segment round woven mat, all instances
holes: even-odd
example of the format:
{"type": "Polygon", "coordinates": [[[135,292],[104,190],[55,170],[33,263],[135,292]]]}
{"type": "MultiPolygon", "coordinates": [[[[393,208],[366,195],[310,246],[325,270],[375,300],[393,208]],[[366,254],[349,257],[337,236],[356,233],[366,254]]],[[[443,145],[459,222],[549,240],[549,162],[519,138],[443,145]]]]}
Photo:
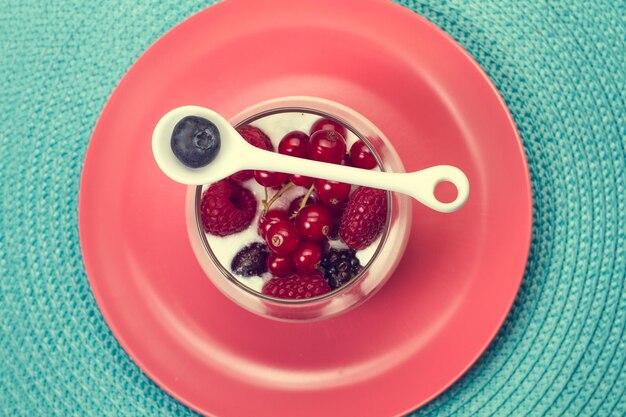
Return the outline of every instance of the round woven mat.
{"type": "MultiPolygon", "coordinates": [[[[626,415],[626,347],[624,327],[626,322],[626,156],[626,3],[615,1],[576,2],[459,0],[442,2],[401,2],[442,27],[472,54],[492,78],[510,108],[519,129],[528,156],[534,193],[534,229],[531,252],[523,285],[505,325],[482,358],[458,383],[413,416],[619,416],[626,415]]],[[[92,296],[81,259],[77,223],[77,198],[83,158],[93,127],[109,95],[131,64],[169,28],[212,2],[184,0],[175,5],[153,0],[128,2],[34,1],[4,0],[0,6],[0,140],[1,206],[0,217],[0,414],[10,416],[190,416],[195,414],[154,385],[126,355],[108,329],[92,296]]]]}

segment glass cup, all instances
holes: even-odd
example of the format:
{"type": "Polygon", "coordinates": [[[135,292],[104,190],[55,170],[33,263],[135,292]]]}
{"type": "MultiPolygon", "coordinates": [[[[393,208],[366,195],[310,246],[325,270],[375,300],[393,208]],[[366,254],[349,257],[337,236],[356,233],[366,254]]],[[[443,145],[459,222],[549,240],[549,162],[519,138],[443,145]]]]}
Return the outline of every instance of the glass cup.
{"type": "MultiPolygon", "coordinates": [[[[329,293],[314,298],[293,300],[270,297],[251,288],[231,273],[228,267],[219,260],[204,231],[200,216],[200,201],[204,186],[189,186],[186,199],[187,227],[190,240],[196,258],[209,279],[222,293],[245,309],[264,317],[286,321],[310,321],[328,318],[347,311],[357,306],[373,295],[391,277],[405,250],[411,226],[411,198],[402,194],[387,192],[388,206],[386,224],[372,256],[357,275],[346,284],[329,293]]],[[[380,170],[394,172],[405,172],[401,160],[384,134],[362,115],[343,105],[329,100],[311,97],[284,97],[263,102],[246,109],[232,118],[230,122],[235,127],[259,121],[277,114],[290,114],[294,117],[313,115],[336,120],[371,149],[377,160],[380,170]]],[[[249,227],[256,229],[256,219],[249,227]]],[[[241,247],[248,243],[242,242],[241,247]]]]}

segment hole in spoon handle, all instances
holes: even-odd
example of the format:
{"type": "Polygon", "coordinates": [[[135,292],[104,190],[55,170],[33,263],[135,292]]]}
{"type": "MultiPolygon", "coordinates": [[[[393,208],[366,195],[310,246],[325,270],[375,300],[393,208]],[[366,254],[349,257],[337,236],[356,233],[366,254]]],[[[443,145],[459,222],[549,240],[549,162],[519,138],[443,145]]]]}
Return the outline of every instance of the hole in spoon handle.
{"type": "Polygon", "coordinates": [[[440,165],[421,170],[410,174],[411,180],[411,195],[423,204],[439,212],[448,213],[456,211],[464,205],[469,195],[469,182],[465,174],[459,169],[453,166],[444,165],[440,165]],[[457,195],[454,201],[444,203],[438,200],[435,196],[435,187],[441,182],[450,182],[456,187],[457,195]]]}

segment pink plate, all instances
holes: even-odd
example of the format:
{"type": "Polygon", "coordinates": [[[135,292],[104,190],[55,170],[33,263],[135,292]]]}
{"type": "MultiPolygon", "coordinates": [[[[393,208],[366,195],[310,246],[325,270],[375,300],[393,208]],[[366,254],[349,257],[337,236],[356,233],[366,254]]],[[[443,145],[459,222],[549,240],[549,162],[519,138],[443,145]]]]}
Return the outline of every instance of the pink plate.
{"type": "Polygon", "coordinates": [[[392,416],[407,413],[436,396],[463,374],[488,345],[505,318],[521,282],[529,247],[531,228],[531,193],[527,167],[517,131],[503,101],[478,65],[447,35],[414,13],[388,1],[339,1],[228,0],[195,15],[165,35],[139,59],[117,87],[100,117],[87,154],[80,191],[79,218],[84,261],[93,291],[104,317],[125,350],[146,373],[165,390],[194,409],[211,416],[392,416]],[[455,214],[441,214],[414,203],[412,231],[405,256],[387,285],[367,303],[339,317],[309,324],[282,323],[255,316],[225,298],[203,274],[191,250],[185,227],[185,186],[174,183],[159,171],[151,155],[151,132],[158,119],[171,108],[187,104],[210,106],[228,117],[254,104],[275,97],[295,95],[318,96],[342,103],[365,115],[389,137],[409,171],[439,164],[457,165],[468,175],[472,188],[468,204],[455,214]]]}

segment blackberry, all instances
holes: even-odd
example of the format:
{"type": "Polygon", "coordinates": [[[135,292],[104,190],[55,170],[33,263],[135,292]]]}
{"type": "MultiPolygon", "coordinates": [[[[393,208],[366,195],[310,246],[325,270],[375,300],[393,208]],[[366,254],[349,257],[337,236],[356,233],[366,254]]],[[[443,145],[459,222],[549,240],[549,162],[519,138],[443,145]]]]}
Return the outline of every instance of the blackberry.
{"type": "Polygon", "coordinates": [[[320,263],[320,266],[329,285],[333,290],[342,286],[351,280],[362,268],[354,250],[350,249],[330,249],[329,252],[324,255],[320,263]]]}
{"type": "Polygon", "coordinates": [[[236,274],[244,277],[257,276],[267,272],[267,259],[269,255],[269,251],[266,245],[260,242],[255,242],[246,246],[235,255],[231,263],[231,269],[236,274]]]}

